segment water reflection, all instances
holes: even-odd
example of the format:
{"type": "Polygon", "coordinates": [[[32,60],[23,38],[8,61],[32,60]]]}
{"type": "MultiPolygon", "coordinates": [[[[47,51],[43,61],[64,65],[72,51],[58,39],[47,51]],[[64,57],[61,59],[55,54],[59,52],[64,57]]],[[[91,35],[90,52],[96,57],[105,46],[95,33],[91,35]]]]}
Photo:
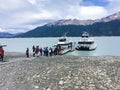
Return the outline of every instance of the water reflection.
{"type": "Polygon", "coordinates": [[[81,56],[94,56],[95,52],[95,50],[93,51],[78,51],[76,50],[67,54],[68,55],[81,56]]]}

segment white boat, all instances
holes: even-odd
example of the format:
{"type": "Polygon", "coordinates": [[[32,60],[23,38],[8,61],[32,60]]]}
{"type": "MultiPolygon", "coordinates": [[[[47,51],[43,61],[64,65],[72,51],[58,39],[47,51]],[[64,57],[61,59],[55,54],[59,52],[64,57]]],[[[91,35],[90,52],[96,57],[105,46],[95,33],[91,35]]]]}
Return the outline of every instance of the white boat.
{"type": "Polygon", "coordinates": [[[98,45],[94,42],[94,38],[93,37],[89,37],[89,33],[85,32],[82,34],[82,36],[78,42],[78,44],[76,48],[76,50],[95,50],[97,46],[98,45]]]}
{"type": "Polygon", "coordinates": [[[72,46],[72,42],[69,38],[68,40],[65,34],[64,36],[60,37],[58,43],[56,44],[61,46],[61,49],[65,49],[71,47],[72,46]]]}

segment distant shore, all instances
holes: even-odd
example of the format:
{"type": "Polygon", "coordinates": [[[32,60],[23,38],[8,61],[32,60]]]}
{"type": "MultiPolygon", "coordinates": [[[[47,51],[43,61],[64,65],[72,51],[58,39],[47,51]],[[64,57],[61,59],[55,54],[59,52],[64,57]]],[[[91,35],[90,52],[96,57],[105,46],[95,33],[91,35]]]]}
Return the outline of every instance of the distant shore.
{"type": "Polygon", "coordinates": [[[5,54],[5,58],[3,59],[7,62],[0,62],[0,90],[62,90],[60,89],[65,90],[116,90],[120,89],[120,57],[114,56],[103,56],[99,57],[95,56],[96,57],[91,56],[87,57],[69,56],[65,55],[59,56],[45,57],[47,56],[34,57],[30,56],[30,58],[26,58],[25,53],[7,52],[5,54]]]}

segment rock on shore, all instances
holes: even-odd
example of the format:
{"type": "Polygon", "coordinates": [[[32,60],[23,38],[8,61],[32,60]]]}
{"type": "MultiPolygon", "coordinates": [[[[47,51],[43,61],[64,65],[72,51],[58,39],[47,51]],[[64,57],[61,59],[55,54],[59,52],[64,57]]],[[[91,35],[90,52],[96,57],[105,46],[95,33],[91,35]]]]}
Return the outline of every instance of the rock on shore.
{"type": "Polygon", "coordinates": [[[8,62],[0,62],[0,90],[119,90],[120,88],[120,57],[112,57],[108,56],[100,57],[82,57],[68,56],[62,55],[64,56],[43,57],[45,56],[39,57],[34,57],[36,58],[31,57],[29,58],[25,58],[24,54],[16,53],[7,53],[5,59],[8,62]]]}

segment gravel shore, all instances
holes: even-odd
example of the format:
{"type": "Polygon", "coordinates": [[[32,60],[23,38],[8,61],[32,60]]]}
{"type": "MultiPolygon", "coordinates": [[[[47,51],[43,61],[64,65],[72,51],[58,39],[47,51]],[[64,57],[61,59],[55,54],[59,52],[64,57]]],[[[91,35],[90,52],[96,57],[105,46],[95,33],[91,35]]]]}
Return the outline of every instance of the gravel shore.
{"type": "Polygon", "coordinates": [[[60,56],[44,57],[46,56],[38,57],[34,57],[26,58],[24,53],[7,53],[6,52],[4,60],[7,62],[0,62],[0,90],[120,90],[120,57],[111,56],[93,57],[84,57],[68,56],[64,55],[60,56]]]}

